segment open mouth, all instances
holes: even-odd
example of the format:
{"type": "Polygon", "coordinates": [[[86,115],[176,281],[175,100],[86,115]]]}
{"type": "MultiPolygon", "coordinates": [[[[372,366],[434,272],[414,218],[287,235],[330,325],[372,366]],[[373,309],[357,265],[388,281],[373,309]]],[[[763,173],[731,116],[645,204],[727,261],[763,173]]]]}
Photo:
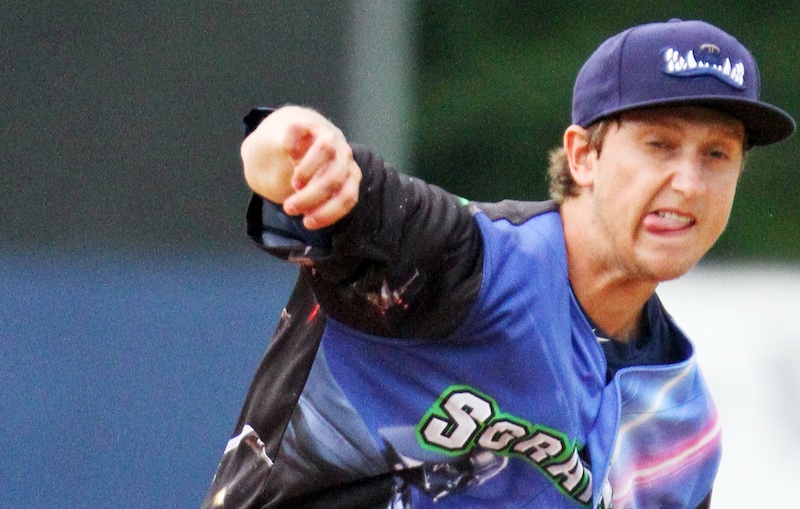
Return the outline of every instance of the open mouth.
{"type": "Polygon", "coordinates": [[[696,223],[696,219],[692,216],[684,213],[668,210],[658,210],[649,214],[645,217],[644,224],[649,231],[660,233],[665,232],[676,232],[684,230],[691,227],[696,223]]]}

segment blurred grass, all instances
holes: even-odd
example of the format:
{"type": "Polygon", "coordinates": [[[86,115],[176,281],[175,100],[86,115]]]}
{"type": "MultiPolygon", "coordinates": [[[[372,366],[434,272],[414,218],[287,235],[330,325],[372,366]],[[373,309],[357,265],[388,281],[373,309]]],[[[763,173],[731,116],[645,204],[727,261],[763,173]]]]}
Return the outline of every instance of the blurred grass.
{"type": "MultiPolygon", "coordinates": [[[[800,49],[800,5],[790,0],[759,3],[756,10],[751,2],[735,1],[719,4],[673,1],[668,5],[619,0],[589,7],[583,2],[560,2],[557,10],[542,2],[492,2],[445,0],[420,4],[418,133],[415,142],[415,173],[456,193],[475,200],[524,199],[546,199],[547,191],[545,176],[548,150],[559,143],[570,118],[572,83],[582,63],[604,39],[634,24],[671,19],[704,19],[732,33],[749,48],[759,62],[762,79],[762,98],[779,106],[797,117],[800,112],[800,69],[793,64],[800,49]]],[[[795,137],[780,145],[752,151],[728,228],[708,257],[719,260],[758,259],[784,261],[800,260],[800,227],[797,222],[800,147],[795,137]]]]}

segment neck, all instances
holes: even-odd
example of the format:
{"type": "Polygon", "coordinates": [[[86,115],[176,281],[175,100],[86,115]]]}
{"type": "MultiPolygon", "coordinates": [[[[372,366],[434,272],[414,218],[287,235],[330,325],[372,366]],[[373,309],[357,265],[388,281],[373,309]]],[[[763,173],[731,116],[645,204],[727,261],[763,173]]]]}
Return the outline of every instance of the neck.
{"type": "Polygon", "coordinates": [[[611,256],[600,238],[588,217],[583,217],[581,208],[573,205],[569,200],[561,206],[561,212],[565,236],[569,277],[573,292],[588,316],[605,332],[617,341],[627,341],[635,337],[641,328],[644,305],[654,292],[658,282],[648,278],[638,277],[628,271],[611,256]]]}
{"type": "MultiPolygon", "coordinates": [[[[601,281],[597,280],[587,284],[572,284],[573,291],[584,310],[595,324],[613,339],[624,343],[639,336],[642,328],[644,307],[649,297],[653,294],[654,288],[636,288],[611,281],[601,281]]],[[[580,281],[580,277],[576,278],[570,269],[570,281],[580,281]]]]}

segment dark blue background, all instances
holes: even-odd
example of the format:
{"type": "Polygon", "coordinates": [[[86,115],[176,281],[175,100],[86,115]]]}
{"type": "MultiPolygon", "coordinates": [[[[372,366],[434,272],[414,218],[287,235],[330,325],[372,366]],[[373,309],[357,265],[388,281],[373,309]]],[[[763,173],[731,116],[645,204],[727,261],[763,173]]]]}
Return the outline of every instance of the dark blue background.
{"type": "Polygon", "coordinates": [[[252,377],[296,275],[296,269],[273,260],[255,249],[212,255],[165,250],[133,255],[122,252],[0,253],[0,369],[3,381],[0,393],[0,467],[2,474],[0,507],[24,508],[148,508],[197,507],[212,477],[252,377]]]}

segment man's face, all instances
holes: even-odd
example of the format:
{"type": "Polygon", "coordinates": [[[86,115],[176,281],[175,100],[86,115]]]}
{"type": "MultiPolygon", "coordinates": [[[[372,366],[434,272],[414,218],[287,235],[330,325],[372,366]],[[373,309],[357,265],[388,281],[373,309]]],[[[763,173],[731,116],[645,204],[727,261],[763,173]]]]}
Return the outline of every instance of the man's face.
{"type": "Polygon", "coordinates": [[[745,134],[742,124],[729,116],[710,109],[697,107],[674,107],[624,113],[618,126],[612,125],[604,140],[600,154],[593,152],[589,156],[593,169],[591,196],[595,226],[599,228],[600,248],[606,263],[634,277],[643,277],[663,281],[682,275],[698,262],[723,232],[728,220],[744,156],[743,145],[745,134]]]}

